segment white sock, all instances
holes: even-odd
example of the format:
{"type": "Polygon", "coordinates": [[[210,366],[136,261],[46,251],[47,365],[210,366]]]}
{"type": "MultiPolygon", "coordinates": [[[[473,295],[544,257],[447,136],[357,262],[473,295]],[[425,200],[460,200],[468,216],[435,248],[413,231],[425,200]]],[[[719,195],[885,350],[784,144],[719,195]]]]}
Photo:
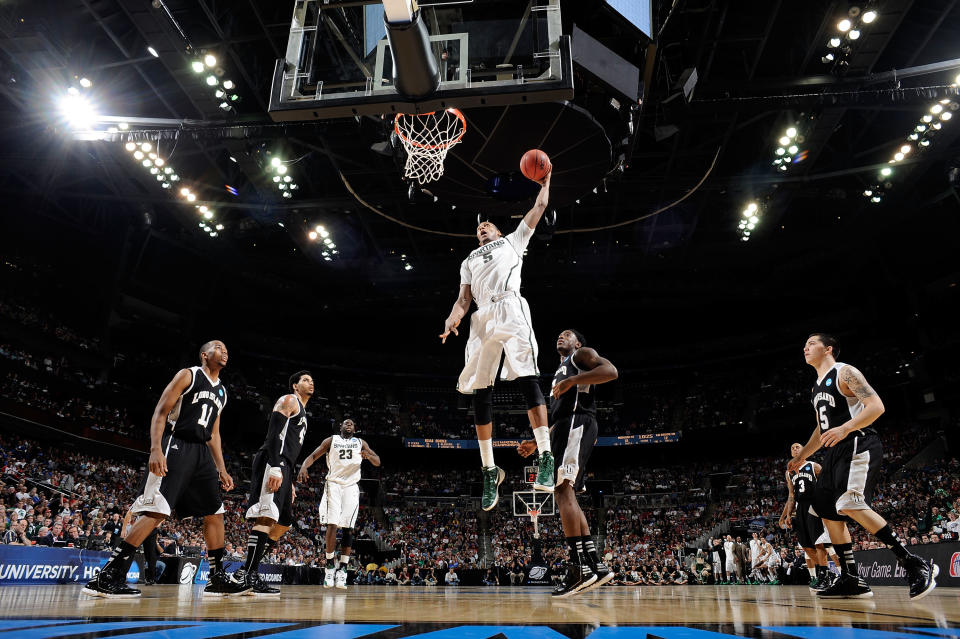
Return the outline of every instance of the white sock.
{"type": "Polygon", "coordinates": [[[334,559],[335,555],[335,552],[325,552],[325,558],[328,560],[334,559]]]}
{"type": "Polygon", "coordinates": [[[549,433],[549,428],[545,426],[541,426],[533,428],[533,433],[536,440],[538,453],[551,452],[549,433]]]}
{"type": "Polygon", "coordinates": [[[478,439],[482,463],[482,466],[486,469],[495,465],[492,444],[492,439],[488,439],[484,440],[483,439],[479,440],[478,439]]]}
{"type": "Polygon", "coordinates": [[[350,558],[349,555],[341,555],[340,559],[341,563],[345,566],[349,563],[350,558]]]}

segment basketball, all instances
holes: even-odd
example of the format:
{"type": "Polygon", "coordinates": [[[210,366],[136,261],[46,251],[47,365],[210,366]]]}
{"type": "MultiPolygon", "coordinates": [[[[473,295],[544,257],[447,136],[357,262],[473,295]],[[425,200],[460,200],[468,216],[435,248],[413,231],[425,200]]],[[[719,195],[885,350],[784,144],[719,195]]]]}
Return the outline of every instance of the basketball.
{"type": "Polygon", "coordinates": [[[524,176],[533,181],[539,181],[545,178],[552,168],[550,160],[546,153],[538,149],[531,149],[522,156],[520,164],[520,169],[524,176]]]}

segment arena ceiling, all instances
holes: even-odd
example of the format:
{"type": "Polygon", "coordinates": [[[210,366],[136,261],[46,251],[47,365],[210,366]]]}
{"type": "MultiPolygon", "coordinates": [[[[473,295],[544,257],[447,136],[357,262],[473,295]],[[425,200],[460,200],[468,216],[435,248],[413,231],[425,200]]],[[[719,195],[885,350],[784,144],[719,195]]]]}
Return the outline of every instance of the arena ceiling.
{"type": "MultiPolygon", "coordinates": [[[[813,282],[833,296],[855,286],[871,289],[955,281],[952,241],[957,229],[960,111],[951,122],[930,109],[943,100],[943,114],[957,107],[960,64],[960,0],[811,1],[750,3],[716,0],[679,0],[655,6],[656,48],[652,49],[631,30],[608,20],[591,2],[564,2],[564,33],[576,25],[649,74],[641,109],[621,116],[635,125],[625,144],[616,140],[607,177],[558,206],[555,233],[532,244],[525,273],[526,288],[539,281],[543,298],[563,298],[570,287],[586,288],[590,306],[645,319],[659,313],[683,319],[676,331],[696,326],[687,314],[710,312],[719,329],[742,325],[741,311],[762,319],[763,306],[800,303],[813,282]],[[758,220],[745,240],[743,210],[755,202],[758,220]],[[638,219],[666,206],[664,213],[606,230],[563,233],[638,219]],[[688,68],[697,70],[691,95],[682,90],[688,68]],[[782,146],[778,139],[794,127],[798,132],[782,146]],[[912,147],[900,161],[893,158],[904,144],[912,147]],[[918,125],[927,130],[911,142],[918,125]]],[[[364,206],[361,200],[393,218],[446,233],[472,234],[477,212],[422,193],[410,198],[395,158],[383,152],[389,129],[376,118],[352,118],[300,125],[275,126],[266,110],[274,62],[285,50],[293,2],[189,0],[63,0],[55,5],[16,0],[0,4],[0,107],[5,122],[0,160],[8,249],[29,253],[51,248],[68,261],[98,253],[97,277],[114,276],[120,296],[168,308],[181,302],[181,278],[212,265],[227,294],[257,305],[276,291],[305,291],[317,312],[351,315],[391,305],[443,315],[457,288],[457,266],[474,240],[408,229],[364,206]],[[158,143],[198,199],[192,203],[166,189],[117,142],[76,141],[56,106],[71,86],[94,99],[100,112],[127,117],[133,131],[159,120],[180,121],[158,143]],[[238,97],[230,113],[190,63],[210,51],[238,97]],[[272,156],[283,156],[299,189],[285,198],[267,169],[272,156]],[[336,255],[307,234],[322,223],[336,244],[336,255]],[[216,213],[202,230],[197,202],[216,213]]],[[[587,108],[612,107],[603,88],[581,81],[574,103],[587,108]]],[[[329,65],[347,64],[330,28],[329,65]]],[[[475,0],[495,15],[505,3],[475,0]]],[[[350,24],[331,21],[348,38],[350,24]]]]}

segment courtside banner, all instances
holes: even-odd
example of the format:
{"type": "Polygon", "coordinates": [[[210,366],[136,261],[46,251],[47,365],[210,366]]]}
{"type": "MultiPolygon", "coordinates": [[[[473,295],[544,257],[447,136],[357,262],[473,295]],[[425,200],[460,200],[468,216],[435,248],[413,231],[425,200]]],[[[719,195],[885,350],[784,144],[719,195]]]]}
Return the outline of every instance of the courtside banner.
{"type": "MultiPolygon", "coordinates": [[[[680,432],[666,432],[653,434],[631,435],[612,437],[599,437],[595,446],[632,446],[648,444],[669,443],[678,442],[680,438],[680,432]]],[[[403,438],[404,447],[413,448],[436,449],[478,449],[479,445],[477,439],[437,439],[403,438]]],[[[494,448],[515,448],[523,441],[519,439],[494,439],[492,444],[494,448]]]]}
{"type": "MultiPolygon", "coordinates": [[[[85,583],[95,577],[109,558],[110,553],[102,551],[94,551],[68,548],[33,547],[0,545],[0,585],[39,585],[85,583]]],[[[133,563],[128,574],[128,582],[131,578],[135,582],[139,574],[139,568],[133,563]]]]}
{"type": "MultiPolygon", "coordinates": [[[[869,585],[907,585],[904,571],[897,562],[892,552],[886,549],[877,550],[859,551],[855,553],[859,574],[869,585]]],[[[939,575],[936,580],[939,587],[960,587],[960,542],[948,542],[944,543],[907,546],[909,551],[925,559],[934,561],[939,568],[939,575]]]]}
{"type": "MultiPolygon", "coordinates": [[[[258,571],[262,578],[267,584],[280,585],[283,580],[283,565],[260,563],[258,571]]],[[[206,584],[209,580],[209,563],[207,559],[198,562],[198,569],[190,577],[192,583],[201,584],[206,584]]],[[[243,563],[235,560],[225,560],[223,563],[224,570],[229,574],[243,567],[243,563]]],[[[180,583],[191,583],[191,581],[184,581],[185,575],[181,575],[180,583]]]]}

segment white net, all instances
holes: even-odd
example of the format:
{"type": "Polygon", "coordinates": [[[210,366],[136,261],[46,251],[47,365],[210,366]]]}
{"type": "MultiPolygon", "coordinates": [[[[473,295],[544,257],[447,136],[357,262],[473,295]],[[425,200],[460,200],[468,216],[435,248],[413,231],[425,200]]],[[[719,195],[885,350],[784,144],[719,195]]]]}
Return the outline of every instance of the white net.
{"type": "Polygon", "coordinates": [[[395,121],[395,130],[402,141],[407,154],[404,174],[407,179],[418,181],[421,185],[437,180],[443,175],[445,157],[450,148],[460,142],[465,132],[466,126],[464,116],[455,108],[423,114],[397,114],[395,121]]]}

